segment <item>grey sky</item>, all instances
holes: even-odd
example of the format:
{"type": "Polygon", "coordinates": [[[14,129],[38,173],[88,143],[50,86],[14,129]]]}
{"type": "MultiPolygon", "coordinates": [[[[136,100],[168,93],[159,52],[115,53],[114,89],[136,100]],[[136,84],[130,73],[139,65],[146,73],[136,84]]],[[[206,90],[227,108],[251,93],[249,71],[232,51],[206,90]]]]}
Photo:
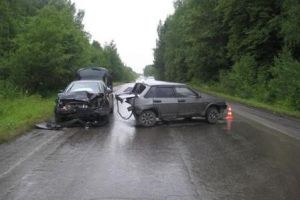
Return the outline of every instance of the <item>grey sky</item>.
{"type": "Polygon", "coordinates": [[[85,26],[85,30],[91,34],[93,39],[99,41],[102,45],[113,40],[115,41],[121,58],[125,64],[133,68],[134,71],[141,73],[144,67],[153,62],[153,49],[155,46],[157,35],[157,26],[160,19],[164,21],[166,17],[174,12],[173,4],[173,0],[72,0],[76,5],[77,9],[81,9],[85,10],[85,17],[83,22],[85,26]]]}

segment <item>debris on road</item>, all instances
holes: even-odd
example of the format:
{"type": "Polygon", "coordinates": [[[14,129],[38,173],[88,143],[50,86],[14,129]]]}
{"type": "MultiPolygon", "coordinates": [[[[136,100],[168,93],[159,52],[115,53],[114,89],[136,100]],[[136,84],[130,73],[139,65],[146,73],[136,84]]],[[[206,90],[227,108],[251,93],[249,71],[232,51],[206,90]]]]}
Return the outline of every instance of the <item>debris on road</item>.
{"type": "Polygon", "coordinates": [[[110,118],[106,117],[102,119],[104,120],[98,121],[84,121],[80,119],[74,119],[67,121],[59,123],[53,122],[46,122],[40,123],[35,125],[35,127],[39,129],[52,130],[59,130],[65,127],[83,127],[86,129],[88,129],[90,127],[99,127],[104,125],[108,123],[110,118]]]}
{"type": "Polygon", "coordinates": [[[44,122],[42,123],[36,124],[35,127],[39,129],[52,130],[58,130],[62,128],[63,127],[55,123],[51,122],[44,122]]]}

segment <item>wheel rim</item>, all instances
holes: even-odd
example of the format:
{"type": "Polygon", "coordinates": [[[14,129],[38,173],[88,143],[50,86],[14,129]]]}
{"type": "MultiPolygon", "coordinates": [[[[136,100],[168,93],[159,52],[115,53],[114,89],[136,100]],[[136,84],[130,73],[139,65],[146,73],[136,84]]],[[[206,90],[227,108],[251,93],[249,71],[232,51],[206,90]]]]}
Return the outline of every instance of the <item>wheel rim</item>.
{"type": "Polygon", "coordinates": [[[216,121],[218,119],[218,115],[217,111],[213,110],[210,112],[209,113],[208,117],[210,121],[216,121]]]}
{"type": "Polygon", "coordinates": [[[142,124],[146,126],[150,126],[154,124],[156,119],[155,115],[151,112],[144,112],[141,117],[141,120],[142,124]]]}

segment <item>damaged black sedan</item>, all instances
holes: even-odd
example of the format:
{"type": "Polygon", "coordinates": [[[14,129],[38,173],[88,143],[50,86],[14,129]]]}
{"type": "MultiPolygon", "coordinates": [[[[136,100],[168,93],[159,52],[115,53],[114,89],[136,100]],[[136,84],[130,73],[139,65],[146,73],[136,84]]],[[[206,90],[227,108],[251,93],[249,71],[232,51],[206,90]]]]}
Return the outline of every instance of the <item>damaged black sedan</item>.
{"type": "Polygon", "coordinates": [[[55,112],[55,119],[56,123],[62,123],[70,121],[75,120],[86,123],[88,122],[96,124],[108,119],[109,114],[113,112],[113,95],[111,90],[103,81],[95,80],[78,80],[70,83],[65,90],[59,93],[56,101],[55,112]]]}

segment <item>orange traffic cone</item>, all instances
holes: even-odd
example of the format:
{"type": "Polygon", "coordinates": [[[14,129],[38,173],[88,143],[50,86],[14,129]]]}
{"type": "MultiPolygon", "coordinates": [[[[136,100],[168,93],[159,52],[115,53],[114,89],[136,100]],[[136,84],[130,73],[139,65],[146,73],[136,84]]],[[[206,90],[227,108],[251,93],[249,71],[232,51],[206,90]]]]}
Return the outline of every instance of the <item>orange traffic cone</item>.
{"type": "Polygon", "coordinates": [[[228,120],[232,120],[233,118],[232,109],[230,105],[229,104],[226,118],[228,120]]]}

